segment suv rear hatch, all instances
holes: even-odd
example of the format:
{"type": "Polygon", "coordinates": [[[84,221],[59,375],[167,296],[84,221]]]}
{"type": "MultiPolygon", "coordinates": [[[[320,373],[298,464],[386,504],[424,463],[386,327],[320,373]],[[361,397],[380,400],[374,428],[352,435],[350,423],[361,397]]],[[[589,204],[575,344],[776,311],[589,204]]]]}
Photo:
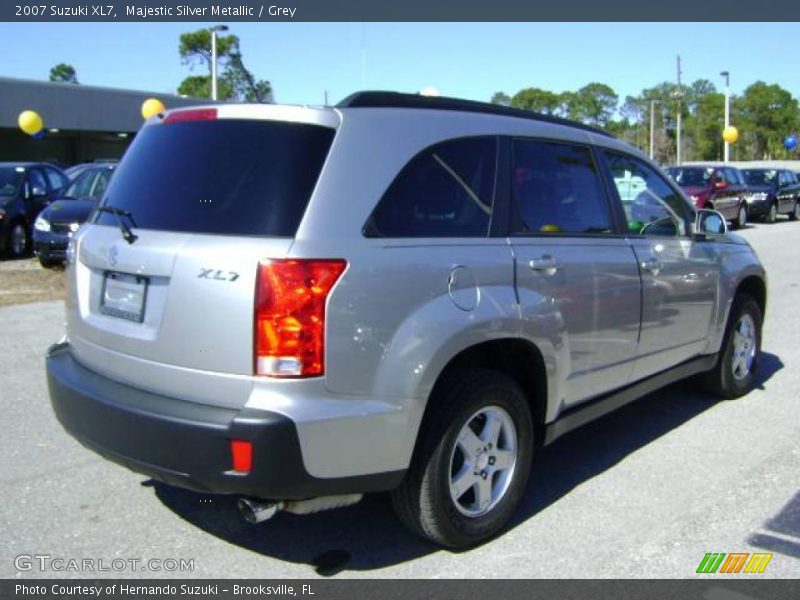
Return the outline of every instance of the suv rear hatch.
{"type": "Polygon", "coordinates": [[[332,143],[339,117],[335,111],[291,107],[230,105],[221,107],[173,111],[148,122],[137,136],[114,175],[101,205],[76,239],[76,257],[69,274],[70,290],[67,311],[67,333],[76,358],[84,365],[111,378],[152,392],[209,404],[242,407],[252,387],[253,363],[254,297],[259,260],[286,257],[332,143]]]}

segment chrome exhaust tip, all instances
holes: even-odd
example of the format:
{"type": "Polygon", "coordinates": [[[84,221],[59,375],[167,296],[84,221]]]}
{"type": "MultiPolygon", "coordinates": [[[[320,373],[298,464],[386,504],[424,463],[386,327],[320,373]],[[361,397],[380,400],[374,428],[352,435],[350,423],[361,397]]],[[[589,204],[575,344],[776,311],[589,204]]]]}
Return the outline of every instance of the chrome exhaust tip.
{"type": "Polygon", "coordinates": [[[265,521],[271,518],[277,513],[280,508],[280,503],[272,501],[264,501],[247,498],[240,498],[237,503],[238,510],[247,523],[256,524],[265,521]]]}

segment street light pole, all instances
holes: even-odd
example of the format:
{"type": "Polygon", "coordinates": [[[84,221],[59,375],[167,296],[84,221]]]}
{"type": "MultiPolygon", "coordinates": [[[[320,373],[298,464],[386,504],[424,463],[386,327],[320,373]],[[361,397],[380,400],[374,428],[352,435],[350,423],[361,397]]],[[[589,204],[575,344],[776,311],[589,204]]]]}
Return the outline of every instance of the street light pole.
{"type": "Polygon", "coordinates": [[[217,31],[227,31],[228,27],[224,25],[218,25],[208,29],[211,33],[211,99],[216,101],[218,96],[217,91],[217,31]]]}
{"type": "Polygon", "coordinates": [[[681,166],[682,160],[682,142],[681,138],[682,120],[682,100],[683,94],[681,84],[681,59],[679,55],[677,57],[677,90],[675,94],[677,101],[677,118],[676,141],[676,164],[681,166]]]}
{"type": "Polygon", "coordinates": [[[655,105],[656,101],[654,99],[650,99],[650,133],[649,156],[652,161],[654,158],[655,136],[655,105]]]}
{"type": "MultiPolygon", "coordinates": [[[[730,98],[729,77],[730,75],[728,71],[723,71],[719,74],[725,79],[725,113],[724,119],[725,123],[724,127],[727,129],[730,125],[730,98]]],[[[730,153],[730,144],[726,141],[724,141],[724,162],[728,164],[730,153]]]]}

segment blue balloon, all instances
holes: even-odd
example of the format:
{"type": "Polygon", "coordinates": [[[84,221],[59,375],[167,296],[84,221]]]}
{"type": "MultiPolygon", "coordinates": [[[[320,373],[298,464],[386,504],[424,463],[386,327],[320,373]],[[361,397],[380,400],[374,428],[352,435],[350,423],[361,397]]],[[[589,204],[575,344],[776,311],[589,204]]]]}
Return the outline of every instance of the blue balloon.
{"type": "Polygon", "coordinates": [[[785,138],[784,143],[786,150],[792,150],[796,147],[798,142],[796,134],[791,134],[785,138]]]}
{"type": "Polygon", "coordinates": [[[31,136],[34,140],[40,140],[44,138],[45,137],[45,133],[44,128],[31,136]]]}

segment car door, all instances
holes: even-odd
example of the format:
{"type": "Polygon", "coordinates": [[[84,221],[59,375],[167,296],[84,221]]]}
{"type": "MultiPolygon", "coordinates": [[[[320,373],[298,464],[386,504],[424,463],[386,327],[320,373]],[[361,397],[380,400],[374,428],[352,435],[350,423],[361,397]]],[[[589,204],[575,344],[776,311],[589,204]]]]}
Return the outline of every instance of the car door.
{"type": "Polygon", "coordinates": [[[48,166],[43,167],[49,186],[49,192],[51,200],[52,201],[56,200],[65,189],[69,182],[65,175],[55,168],[48,166]]]}
{"type": "Polygon", "coordinates": [[[50,202],[49,186],[41,169],[35,167],[27,169],[25,185],[23,191],[25,206],[25,213],[27,222],[32,223],[41,210],[47,206],[50,202]]]}
{"type": "Polygon", "coordinates": [[[512,168],[510,237],[515,256],[515,274],[522,321],[522,336],[546,346],[559,357],[554,367],[558,372],[554,380],[559,389],[550,395],[563,409],[626,384],[631,375],[636,354],[641,305],[640,279],[635,255],[612,216],[609,201],[590,148],[586,145],[520,138],[512,141],[512,168]]]}
{"type": "Polygon", "coordinates": [[[729,170],[725,168],[720,168],[716,170],[716,179],[714,199],[714,209],[721,213],[728,221],[736,218],[738,211],[738,193],[736,188],[737,184],[729,170]]]}
{"type": "Polygon", "coordinates": [[[793,188],[794,180],[790,172],[781,170],[778,174],[778,183],[777,194],[779,205],[779,212],[784,213],[788,213],[792,211],[794,207],[795,195],[797,191],[793,188]]]}
{"type": "Polygon", "coordinates": [[[613,179],[629,225],[629,241],[637,257],[642,279],[642,317],[634,379],[641,379],[687,360],[705,350],[716,308],[720,267],[719,262],[711,244],[695,241],[691,235],[691,208],[677,189],[653,167],[640,158],[616,151],[604,150],[606,168],[613,179]],[[638,192],[631,194],[622,181],[631,181],[638,192]]]}

